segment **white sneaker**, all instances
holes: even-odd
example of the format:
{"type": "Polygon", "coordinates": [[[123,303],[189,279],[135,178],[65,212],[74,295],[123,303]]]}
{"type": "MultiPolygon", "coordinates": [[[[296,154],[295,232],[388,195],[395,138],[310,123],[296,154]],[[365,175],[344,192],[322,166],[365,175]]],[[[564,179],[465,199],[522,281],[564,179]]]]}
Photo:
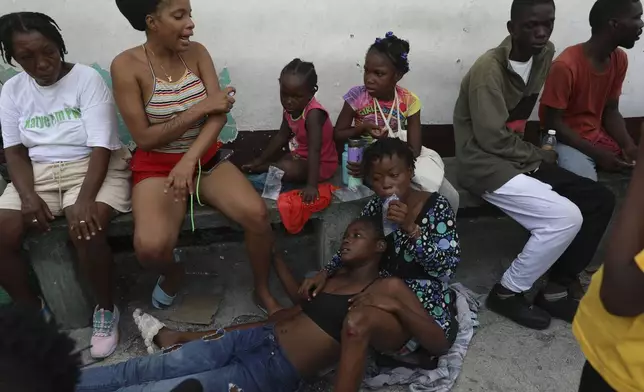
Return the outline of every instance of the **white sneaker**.
{"type": "Polygon", "coordinates": [[[90,352],[92,357],[96,359],[104,359],[111,355],[115,350],[118,344],[119,336],[118,325],[120,317],[118,308],[115,305],[113,312],[98,308],[98,305],[95,309],[93,317],[93,331],[91,341],[91,347],[90,352]]]}

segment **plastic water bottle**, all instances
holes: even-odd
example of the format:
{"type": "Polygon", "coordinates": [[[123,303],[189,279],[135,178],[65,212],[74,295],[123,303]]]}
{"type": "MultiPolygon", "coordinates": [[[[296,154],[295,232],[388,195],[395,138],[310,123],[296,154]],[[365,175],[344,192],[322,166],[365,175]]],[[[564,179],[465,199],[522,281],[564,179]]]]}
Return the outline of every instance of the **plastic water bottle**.
{"type": "Polygon", "coordinates": [[[555,149],[557,145],[556,132],[555,130],[549,130],[543,141],[542,145],[542,149],[547,150],[553,150],[555,149]]]}
{"type": "MultiPolygon", "coordinates": [[[[364,149],[364,142],[360,139],[350,139],[348,143],[348,157],[347,161],[353,163],[361,163],[362,161],[364,149]]],[[[349,175],[348,180],[348,187],[353,190],[357,189],[362,183],[362,179],[355,177],[349,175]]]]}
{"type": "Polygon", "coordinates": [[[347,167],[348,157],[348,146],[346,143],[344,146],[344,151],[342,154],[342,181],[344,185],[348,185],[348,171],[347,167]]]}
{"type": "Polygon", "coordinates": [[[382,212],[383,230],[386,237],[393,232],[398,229],[398,224],[395,223],[387,219],[387,216],[390,203],[395,200],[399,200],[398,196],[394,194],[386,199],[383,203],[382,212]]]}
{"type": "Polygon", "coordinates": [[[270,166],[268,172],[262,195],[262,197],[268,199],[277,200],[280,194],[282,186],[282,182],[281,181],[284,174],[284,171],[274,166],[270,166]]]}

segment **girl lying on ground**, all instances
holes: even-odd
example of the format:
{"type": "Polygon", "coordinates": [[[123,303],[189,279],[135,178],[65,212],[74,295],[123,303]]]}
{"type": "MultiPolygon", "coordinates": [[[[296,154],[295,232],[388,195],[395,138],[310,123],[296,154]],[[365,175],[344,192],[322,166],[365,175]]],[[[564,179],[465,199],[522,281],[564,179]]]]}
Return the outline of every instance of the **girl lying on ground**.
{"type": "MultiPolygon", "coordinates": [[[[92,368],[84,371],[77,391],[163,392],[188,379],[195,379],[203,385],[205,391],[217,392],[235,390],[243,391],[290,392],[297,389],[302,378],[312,377],[341,360],[334,391],[357,391],[363,376],[367,348],[370,346],[381,352],[392,352],[398,350],[413,336],[430,354],[441,355],[447,351],[449,344],[439,325],[423,308],[416,296],[400,279],[379,277],[381,258],[387,247],[379,220],[364,217],[355,221],[347,228],[339,255],[342,266],[313,300],[277,312],[266,322],[241,325],[217,331],[201,332],[181,332],[169,330],[151,316],[136,310],[134,316],[147,344],[155,343],[158,347],[168,347],[163,354],[138,358],[112,366],[92,368]]],[[[295,301],[299,299],[298,286],[283,260],[277,255],[275,268],[289,296],[295,301]]]]}
{"type": "MultiPolygon", "coordinates": [[[[390,275],[402,279],[417,296],[423,306],[442,328],[452,342],[458,330],[455,306],[455,294],[449,287],[449,283],[459,262],[461,253],[454,212],[445,198],[437,193],[431,193],[415,190],[412,186],[415,158],[407,143],[395,138],[385,138],[377,141],[366,150],[363,157],[363,173],[376,194],[364,209],[361,215],[383,218],[384,201],[395,195],[388,208],[384,217],[388,225],[394,225],[392,233],[386,233],[387,246],[382,266],[384,276],[390,275]]],[[[311,279],[307,279],[301,288],[301,292],[307,299],[313,297],[323,289],[327,280],[344,267],[341,253],[337,253],[327,267],[311,279]]],[[[418,349],[418,342],[410,341],[397,356],[404,356],[418,349]]]]}
{"type": "Polygon", "coordinates": [[[295,183],[302,183],[307,185],[302,194],[304,202],[313,202],[318,196],[318,182],[325,181],[333,177],[338,165],[338,158],[333,136],[333,126],[328,113],[315,97],[318,87],[317,83],[318,77],[313,64],[296,58],[283,69],[279,80],[280,86],[280,99],[284,109],[282,124],[278,133],[273,137],[260,157],[243,166],[243,170],[253,173],[262,173],[268,171],[272,159],[286,143],[291,135],[294,135],[289,143],[290,153],[283,156],[273,165],[284,171],[283,181],[295,183]]]}

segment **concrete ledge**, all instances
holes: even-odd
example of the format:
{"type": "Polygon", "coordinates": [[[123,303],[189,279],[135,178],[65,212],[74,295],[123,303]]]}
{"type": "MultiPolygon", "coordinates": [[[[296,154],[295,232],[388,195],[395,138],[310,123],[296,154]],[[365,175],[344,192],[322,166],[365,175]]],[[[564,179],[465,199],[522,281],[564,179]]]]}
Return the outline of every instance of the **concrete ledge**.
{"type": "MultiPolygon", "coordinates": [[[[60,324],[65,328],[80,328],[89,325],[94,301],[92,293],[84,280],[78,277],[76,262],[76,254],[69,240],[67,222],[63,219],[58,219],[51,224],[51,231],[42,234],[29,236],[25,242],[34,271],[38,278],[43,296],[60,324]]],[[[335,198],[331,205],[321,212],[312,215],[315,231],[317,249],[315,258],[318,266],[325,265],[340,246],[344,231],[349,223],[359,215],[367,200],[363,199],[345,203],[335,198]]],[[[196,207],[194,213],[195,230],[202,230],[222,228],[241,229],[237,224],[231,221],[220,212],[208,207],[196,207]]],[[[107,234],[111,237],[130,237],[134,234],[133,214],[125,214],[114,219],[107,234]]],[[[264,200],[267,206],[271,223],[282,223],[276,201],[264,200]]],[[[189,231],[192,227],[189,214],[184,221],[182,231],[189,231]]]]}

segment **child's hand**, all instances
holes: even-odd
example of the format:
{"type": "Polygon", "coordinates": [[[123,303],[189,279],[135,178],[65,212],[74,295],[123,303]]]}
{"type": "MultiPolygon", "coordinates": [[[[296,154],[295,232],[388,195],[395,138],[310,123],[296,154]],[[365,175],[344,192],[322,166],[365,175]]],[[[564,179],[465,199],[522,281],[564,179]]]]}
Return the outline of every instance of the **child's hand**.
{"type": "Polygon", "coordinates": [[[360,125],[361,133],[362,134],[369,135],[375,138],[380,138],[383,133],[382,127],[379,126],[369,122],[366,122],[360,125]],[[375,136],[378,135],[380,136],[375,136]]]}
{"type": "Polygon", "coordinates": [[[305,204],[309,204],[319,199],[318,187],[311,185],[307,185],[301,193],[301,196],[305,204]]]}
{"type": "Polygon", "coordinates": [[[375,129],[371,129],[369,133],[374,139],[378,139],[387,138],[388,136],[388,132],[386,129],[380,128],[373,128],[375,129]]]}

